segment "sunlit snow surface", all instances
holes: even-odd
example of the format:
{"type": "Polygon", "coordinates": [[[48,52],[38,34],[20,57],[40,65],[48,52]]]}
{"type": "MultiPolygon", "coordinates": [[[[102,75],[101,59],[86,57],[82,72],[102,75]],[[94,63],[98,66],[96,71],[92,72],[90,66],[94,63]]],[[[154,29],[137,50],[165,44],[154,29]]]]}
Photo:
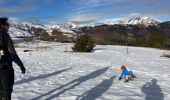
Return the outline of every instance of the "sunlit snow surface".
{"type": "Polygon", "coordinates": [[[129,47],[129,54],[126,53],[126,46],[113,46],[109,45],[105,46],[97,45],[92,53],[73,53],[71,49],[72,44],[62,43],[52,43],[44,42],[42,43],[26,43],[21,43],[16,46],[16,49],[25,66],[27,70],[25,75],[22,75],[20,70],[18,66],[14,63],[15,75],[15,81],[14,90],[12,96],[12,100],[170,100],[170,59],[162,57],[160,57],[164,51],[155,49],[136,47],[129,47]],[[121,72],[119,67],[123,64],[127,66],[129,70],[133,71],[137,77],[135,81],[131,81],[127,83],[123,82],[123,80],[119,81],[119,77],[121,72]],[[32,50],[28,52],[22,52],[25,50],[32,50]]]}

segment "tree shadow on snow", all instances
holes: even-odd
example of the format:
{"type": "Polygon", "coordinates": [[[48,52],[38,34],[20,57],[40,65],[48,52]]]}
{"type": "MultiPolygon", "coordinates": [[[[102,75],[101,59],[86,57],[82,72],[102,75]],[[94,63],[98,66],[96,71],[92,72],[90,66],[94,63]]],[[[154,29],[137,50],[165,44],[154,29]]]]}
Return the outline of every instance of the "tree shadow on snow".
{"type": "Polygon", "coordinates": [[[23,79],[19,81],[17,81],[16,80],[15,85],[23,84],[21,83],[27,83],[35,80],[48,78],[48,77],[56,75],[68,70],[72,68],[67,68],[69,69],[59,70],[61,71],[56,71],[52,73],[41,75],[35,77],[31,77],[27,79],[23,79]]]}
{"type": "Polygon", "coordinates": [[[157,84],[157,80],[156,79],[152,79],[151,82],[148,82],[144,84],[141,90],[142,90],[142,91],[145,95],[145,100],[164,100],[164,94],[163,94],[161,89],[159,85],[157,84]]]}
{"type": "Polygon", "coordinates": [[[44,100],[50,100],[54,98],[59,96],[69,90],[75,88],[75,87],[80,85],[82,83],[90,79],[91,79],[95,78],[104,73],[108,70],[109,67],[105,67],[105,68],[100,69],[93,72],[84,76],[78,78],[66,84],[62,85],[59,87],[50,91],[49,92],[39,96],[32,99],[30,100],[38,100],[43,97],[53,93],[54,92],[58,90],[62,89],[62,90],[55,94],[51,96],[44,100]]]}
{"type": "Polygon", "coordinates": [[[99,97],[112,86],[113,82],[116,77],[117,76],[113,76],[111,77],[109,78],[111,79],[106,79],[104,80],[99,84],[97,86],[86,92],[77,98],[76,100],[97,100],[95,99],[99,97]]]}

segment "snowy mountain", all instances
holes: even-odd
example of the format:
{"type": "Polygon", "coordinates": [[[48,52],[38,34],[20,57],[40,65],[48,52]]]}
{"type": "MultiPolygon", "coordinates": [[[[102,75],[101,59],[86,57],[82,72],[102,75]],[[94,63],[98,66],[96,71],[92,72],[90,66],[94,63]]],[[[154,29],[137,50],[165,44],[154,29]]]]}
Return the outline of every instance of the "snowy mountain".
{"type": "Polygon", "coordinates": [[[50,29],[48,30],[52,32],[54,30],[58,30],[65,33],[73,33],[75,32],[71,29],[77,28],[77,25],[74,23],[68,22],[70,23],[66,23],[60,24],[55,23],[44,25],[48,28],[46,29],[50,29]]]}
{"type": "Polygon", "coordinates": [[[15,21],[17,20],[10,21],[11,26],[10,31],[11,34],[16,34],[13,36],[17,36],[19,33],[19,37],[21,35],[25,36],[30,35],[52,35],[53,30],[57,30],[64,33],[75,34],[76,34],[77,31],[80,31],[81,28],[86,27],[93,27],[98,26],[103,24],[112,25],[118,24],[121,25],[133,25],[142,24],[146,26],[151,25],[155,25],[159,23],[160,22],[155,19],[154,19],[147,17],[139,17],[135,18],[120,20],[112,21],[108,21],[98,24],[100,23],[79,23],[73,22],[57,23],[53,23],[45,25],[33,22],[23,21],[15,21]]]}
{"type": "Polygon", "coordinates": [[[82,24],[74,22],[66,22],[64,23],[53,23],[45,25],[47,29],[52,30],[50,31],[54,30],[58,30],[64,33],[70,33],[75,34],[75,31],[79,31],[80,28],[85,27],[94,27],[99,24],[92,23],[86,24],[82,24]]]}
{"type": "Polygon", "coordinates": [[[30,22],[18,21],[10,21],[11,26],[14,27],[25,30],[28,30],[33,27],[38,28],[45,28],[44,25],[30,22]]]}
{"type": "Polygon", "coordinates": [[[71,32],[75,33],[72,31],[77,30],[78,30],[83,27],[93,27],[105,24],[109,25],[113,25],[117,24],[122,25],[135,25],[142,24],[146,26],[152,25],[156,25],[160,23],[158,20],[148,17],[135,17],[137,18],[124,19],[112,21],[108,21],[100,23],[85,23],[87,24],[83,23],[69,22],[67,22],[59,24],[52,24],[44,25],[47,27],[53,29],[58,29],[62,31],[63,32],[67,32],[71,33],[71,32]]]}
{"type": "Polygon", "coordinates": [[[33,36],[38,35],[42,35],[47,34],[46,30],[48,30],[43,24],[39,24],[31,22],[25,21],[26,22],[22,21],[9,21],[10,23],[10,29],[9,33],[14,34],[16,35],[12,35],[17,37],[18,35],[21,36],[21,35],[24,36],[28,36],[32,35],[33,36]]]}
{"type": "Polygon", "coordinates": [[[26,31],[22,30],[19,29],[14,27],[10,27],[9,32],[11,37],[18,37],[27,36],[31,36],[31,34],[26,31]]]}
{"type": "Polygon", "coordinates": [[[137,18],[125,19],[120,20],[110,21],[104,22],[105,24],[112,25],[118,24],[123,25],[133,25],[142,24],[146,26],[159,24],[159,21],[155,19],[147,17],[135,17],[137,18]]]}
{"type": "Polygon", "coordinates": [[[11,32],[9,32],[12,37],[30,36],[34,36],[41,37],[42,40],[49,40],[54,41],[54,40],[59,42],[64,41],[72,40],[75,38],[76,34],[85,33],[85,34],[89,34],[97,40],[101,40],[104,44],[106,40],[111,41],[115,39],[113,39],[114,37],[117,38],[118,36],[119,40],[117,41],[122,41],[123,44],[125,40],[124,38],[126,37],[125,33],[131,33],[132,37],[132,39],[134,39],[139,35],[143,37],[144,37],[153,32],[160,32],[168,37],[168,41],[170,41],[169,34],[170,31],[168,27],[170,27],[170,24],[165,23],[161,22],[161,23],[157,20],[152,18],[146,17],[138,17],[136,18],[126,19],[122,20],[110,21],[106,21],[102,23],[83,23],[73,22],[57,23],[45,24],[47,25],[36,23],[37,22],[19,21],[10,21],[10,26],[11,24],[10,31],[11,32]]]}
{"type": "Polygon", "coordinates": [[[52,35],[53,30],[57,30],[61,32],[66,33],[75,34],[75,31],[78,31],[80,27],[89,26],[93,27],[94,26],[96,25],[92,24],[78,24],[73,22],[61,23],[54,23],[45,25],[37,23],[30,22],[26,21],[27,22],[21,21],[10,21],[11,28],[10,29],[11,31],[9,32],[13,34],[15,32],[17,37],[18,34],[22,35],[19,33],[23,33],[23,37],[24,36],[31,35],[29,34],[34,35],[36,34],[34,33],[48,33],[48,35],[52,35]],[[25,32],[27,33],[24,34],[24,32],[25,32]],[[17,30],[19,31],[16,31],[17,30]]]}

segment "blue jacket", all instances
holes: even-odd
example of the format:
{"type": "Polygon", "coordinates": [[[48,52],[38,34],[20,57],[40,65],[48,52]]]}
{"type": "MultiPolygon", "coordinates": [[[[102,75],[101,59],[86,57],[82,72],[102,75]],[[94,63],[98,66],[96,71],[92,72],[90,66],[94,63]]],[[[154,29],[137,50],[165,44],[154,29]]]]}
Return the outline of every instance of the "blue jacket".
{"type": "Polygon", "coordinates": [[[125,70],[123,70],[120,77],[121,79],[125,78],[126,74],[127,75],[133,76],[133,75],[132,71],[128,71],[126,68],[125,70]]]}

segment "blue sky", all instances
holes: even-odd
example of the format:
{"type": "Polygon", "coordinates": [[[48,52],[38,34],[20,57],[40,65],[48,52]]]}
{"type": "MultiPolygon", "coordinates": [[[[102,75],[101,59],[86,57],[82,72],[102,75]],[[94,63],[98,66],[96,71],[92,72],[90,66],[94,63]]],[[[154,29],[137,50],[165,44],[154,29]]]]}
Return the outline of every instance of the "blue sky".
{"type": "Polygon", "coordinates": [[[0,0],[0,17],[5,16],[12,18],[28,19],[32,19],[43,22],[49,23],[54,22],[59,22],[57,23],[70,21],[86,23],[89,22],[98,22],[106,20],[112,20],[124,18],[128,18],[142,16],[146,16],[155,18],[161,21],[170,21],[170,0],[0,0]]]}

